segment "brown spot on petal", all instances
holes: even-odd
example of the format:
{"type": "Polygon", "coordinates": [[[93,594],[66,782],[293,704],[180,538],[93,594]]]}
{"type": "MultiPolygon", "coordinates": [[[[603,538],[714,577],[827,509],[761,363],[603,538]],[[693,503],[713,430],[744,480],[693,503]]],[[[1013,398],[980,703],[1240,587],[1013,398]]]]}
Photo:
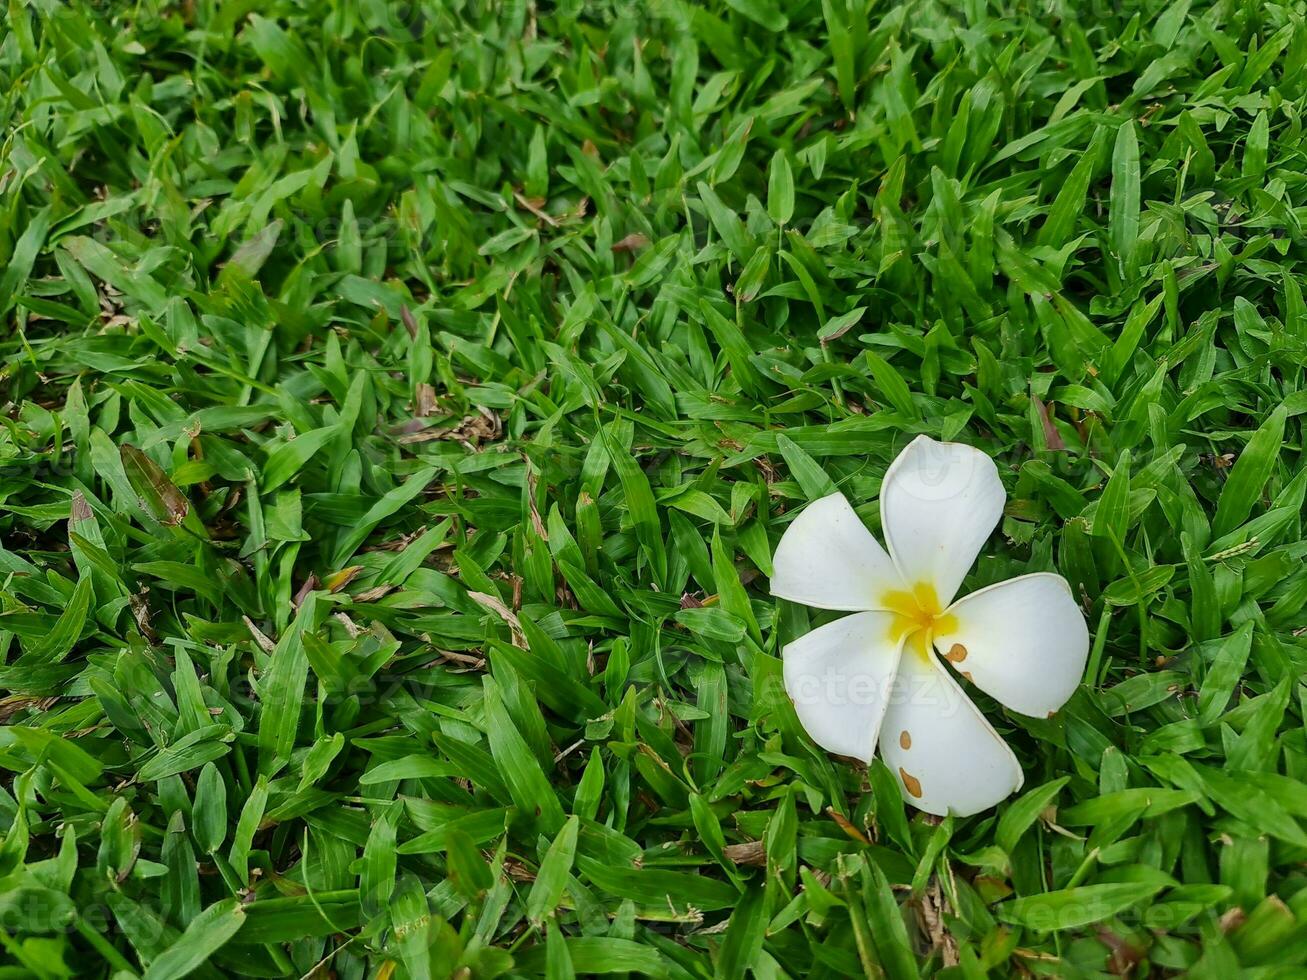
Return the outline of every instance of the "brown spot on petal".
{"type": "Polygon", "coordinates": [[[923,796],[921,785],[919,780],[905,771],[902,767],[899,767],[899,774],[905,788],[909,794],[915,798],[919,799],[923,796]]]}
{"type": "Polygon", "coordinates": [[[967,671],[961,671],[961,675],[965,678],[970,682],[975,683],[971,673],[967,671]]]}
{"type": "Polygon", "coordinates": [[[903,730],[899,738],[899,743],[902,749],[906,750],[911,748],[911,738],[908,730],[903,730]]]}
{"type": "Polygon", "coordinates": [[[946,659],[954,663],[960,663],[967,657],[968,653],[967,649],[961,643],[954,643],[946,655],[946,659]]]}

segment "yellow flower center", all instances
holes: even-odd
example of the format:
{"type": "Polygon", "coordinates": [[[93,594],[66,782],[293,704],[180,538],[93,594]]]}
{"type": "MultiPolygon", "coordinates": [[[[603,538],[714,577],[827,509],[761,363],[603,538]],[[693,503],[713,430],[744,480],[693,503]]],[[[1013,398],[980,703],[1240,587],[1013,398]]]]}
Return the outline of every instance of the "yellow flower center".
{"type": "Polygon", "coordinates": [[[882,606],[893,614],[889,635],[891,642],[896,643],[905,640],[905,646],[913,650],[924,659],[929,658],[934,637],[955,632],[957,628],[956,617],[944,612],[933,585],[919,581],[909,590],[897,590],[884,593],[882,597],[882,606]]]}

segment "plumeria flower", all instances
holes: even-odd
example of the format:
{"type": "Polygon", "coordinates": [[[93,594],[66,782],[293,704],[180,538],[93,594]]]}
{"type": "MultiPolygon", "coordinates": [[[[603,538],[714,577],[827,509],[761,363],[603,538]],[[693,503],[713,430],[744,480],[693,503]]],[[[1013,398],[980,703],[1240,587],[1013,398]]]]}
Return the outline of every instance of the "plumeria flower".
{"type": "Polygon", "coordinates": [[[805,730],[825,750],[869,763],[877,748],[911,803],[928,813],[968,815],[991,807],[1021,787],[1024,775],[1012,751],[965,694],[940,656],[966,679],[1013,711],[1043,718],[1058,710],[1076,689],[1085,666],[1089,646],[1087,625],[1064,577],[1048,573],[1026,574],[982,589],[954,601],[955,594],[1002,513],[1006,495],[993,460],[975,448],[919,436],[895,460],[884,477],[880,497],[882,527],[888,551],[872,536],[843,495],[836,493],[811,503],[787,528],[775,552],[771,594],[812,607],[855,613],[815,629],[783,648],[783,681],[805,730]]]}

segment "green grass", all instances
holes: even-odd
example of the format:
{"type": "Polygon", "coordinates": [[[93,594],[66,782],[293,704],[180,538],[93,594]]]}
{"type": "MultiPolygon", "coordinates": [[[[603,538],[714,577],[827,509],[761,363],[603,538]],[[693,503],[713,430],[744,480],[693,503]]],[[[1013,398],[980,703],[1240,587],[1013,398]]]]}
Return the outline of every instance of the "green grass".
{"type": "Polygon", "coordinates": [[[750,0],[540,3],[271,0],[104,3],[10,0],[0,33],[0,741],[0,977],[563,977],[609,972],[677,978],[911,976],[1300,976],[1307,961],[1307,787],[1304,492],[1307,23],[1300,3],[750,0]],[[876,528],[878,484],[890,459],[918,433],[964,441],[995,455],[1009,496],[1007,513],[963,589],[1033,570],[1059,570],[1082,596],[1093,641],[1087,681],[1054,720],[1028,720],[980,700],[1025,767],[1027,790],[992,813],[936,822],[905,807],[887,770],[850,767],[807,742],[779,683],[779,649],[822,619],[767,595],[771,549],[798,508],[838,486],[876,528]]]}

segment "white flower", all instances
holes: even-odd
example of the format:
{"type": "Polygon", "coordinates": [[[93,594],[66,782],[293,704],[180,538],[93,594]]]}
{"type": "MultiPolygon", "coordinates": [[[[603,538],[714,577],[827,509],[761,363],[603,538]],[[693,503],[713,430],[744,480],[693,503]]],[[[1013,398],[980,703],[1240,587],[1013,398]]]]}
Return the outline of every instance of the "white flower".
{"type": "Polygon", "coordinates": [[[975,448],[918,437],[895,459],[884,478],[879,501],[888,554],[868,531],[845,498],[837,493],[813,502],[787,528],[775,552],[771,594],[810,606],[855,613],[814,630],[783,648],[784,684],[804,727],[816,743],[831,752],[870,762],[877,748],[911,803],[928,813],[969,815],[990,807],[1021,787],[1024,775],[1013,753],[959,686],[937,653],[972,683],[1015,712],[1044,718],[1062,706],[1078,686],[1088,654],[1088,627],[1067,583],[1059,574],[1039,573],[1020,576],[952,601],[963,579],[1001,515],[1006,496],[993,460],[975,448]]]}

